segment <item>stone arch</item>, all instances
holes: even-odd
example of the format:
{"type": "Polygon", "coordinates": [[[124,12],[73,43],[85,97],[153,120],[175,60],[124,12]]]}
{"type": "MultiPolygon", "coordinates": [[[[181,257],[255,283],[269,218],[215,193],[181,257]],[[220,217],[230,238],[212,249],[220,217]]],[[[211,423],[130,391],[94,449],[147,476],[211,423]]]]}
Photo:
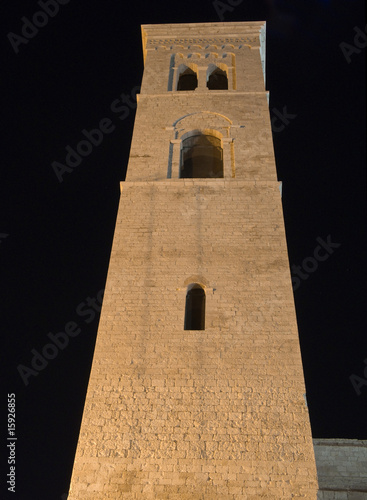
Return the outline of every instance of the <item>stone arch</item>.
{"type": "Polygon", "coordinates": [[[180,64],[177,70],[177,79],[176,90],[180,91],[181,90],[196,90],[198,83],[198,68],[196,64],[192,63],[185,64],[180,64]]]}
{"type": "MultiPolygon", "coordinates": [[[[183,155],[188,152],[186,148],[190,147],[190,142],[183,143],[186,139],[195,135],[203,134],[207,136],[207,142],[204,141],[203,147],[207,145],[209,150],[210,146],[217,149],[214,156],[219,159],[220,149],[221,147],[222,163],[222,172],[221,177],[228,178],[235,178],[234,147],[233,140],[230,133],[232,122],[229,118],[221,114],[207,111],[196,112],[181,117],[172,124],[172,138],[170,142],[170,147],[167,177],[177,179],[182,177],[181,172],[181,166],[185,159],[183,155]],[[215,138],[219,139],[216,142],[215,138]]],[[[205,154],[210,151],[204,151],[205,154]]]]}
{"type": "Polygon", "coordinates": [[[205,58],[208,59],[208,58],[210,59],[214,58],[215,59],[219,57],[219,54],[215,52],[209,52],[205,54],[205,58]]]}
{"type": "Polygon", "coordinates": [[[229,118],[224,115],[218,113],[206,111],[200,111],[202,112],[192,113],[181,117],[173,123],[174,130],[176,131],[175,139],[181,137],[184,133],[196,128],[201,128],[203,127],[217,130],[222,131],[222,135],[229,138],[229,129],[232,124],[232,122],[229,118]]]}
{"type": "Polygon", "coordinates": [[[224,59],[231,62],[231,65],[234,65],[235,61],[235,54],[231,52],[224,52],[222,55],[222,59],[224,59]]]}
{"type": "Polygon", "coordinates": [[[223,159],[222,134],[215,130],[210,129],[198,130],[197,129],[186,133],[182,136],[180,160],[180,178],[223,178],[223,159]]]}
{"type": "Polygon", "coordinates": [[[193,52],[195,53],[189,53],[187,57],[187,58],[192,59],[199,59],[201,58],[201,54],[199,53],[193,52]]]}
{"type": "Polygon", "coordinates": [[[228,69],[227,65],[223,63],[219,63],[215,64],[211,63],[208,67],[207,72],[207,86],[209,90],[228,90],[228,69]]]}
{"type": "Polygon", "coordinates": [[[195,282],[196,283],[200,284],[203,288],[208,289],[209,285],[209,282],[207,278],[202,275],[197,274],[193,274],[188,277],[183,281],[182,286],[186,289],[190,284],[195,282]]]}

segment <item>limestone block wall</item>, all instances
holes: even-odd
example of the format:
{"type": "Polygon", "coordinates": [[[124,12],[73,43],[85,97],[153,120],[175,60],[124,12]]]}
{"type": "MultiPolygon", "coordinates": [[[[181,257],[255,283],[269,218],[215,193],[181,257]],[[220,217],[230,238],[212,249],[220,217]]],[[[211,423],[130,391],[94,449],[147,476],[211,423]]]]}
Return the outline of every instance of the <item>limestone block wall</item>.
{"type": "Polygon", "coordinates": [[[147,499],[227,500],[290,499],[317,500],[317,477],[305,392],[279,188],[276,175],[268,107],[262,72],[264,52],[260,58],[260,31],[264,22],[142,26],[143,48],[146,67],[138,105],[126,181],[123,185],[96,346],[70,489],[70,500],[147,499]],[[221,140],[225,178],[179,178],[179,163],[183,139],[193,131],[208,132],[221,140]],[[184,330],[186,287],[198,282],[206,292],[205,330],[184,330]],[[198,90],[177,92],[169,83],[179,52],[184,60],[195,60],[200,68],[198,90]],[[231,61],[228,90],[208,91],[205,86],[205,64],[216,59],[231,61]]]}
{"type": "Polygon", "coordinates": [[[205,96],[188,92],[179,92],[169,98],[162,96],[140,96],[137,111],[126,181],[161,180],[169,178],[178,178],[178,161],[180,149],[180,139],[185,132],[196,129],[212,129],[220,132],[224,142],[223,147],[228,149],[229,163],[229,177],[238,179],[257,180],[276,180],[276,171],[268,106],[265,93],[257,94],[209,94],[205,96]]]}
{"type": "Polygon", "coordinates": [[[278,182],[249,183],[235,180],[182,179],[174,181],[124,183],[94,359],[69,499],[201,499],[316,498],[317,484],[308,414],[303,395],[305,391],[289,272],[278,182]],[[206,326],[204,331],[184,331],[185,287],[194,280],[202,283],[206,292],[206,326]]]}
{"type": "Polygon", "coordinates": [[[147,50],[146,67],[142,82],[141,93],[153,95],[168,92],[177,93],[177,70],[180,64],[194,68],[198,75],[198,87],[195,93],[210,92],[206,87],[206,74],[209,64],[215,64],[223,66],[228,73],[229,79],[229,91],[264,92],[264,78],[261,70],[259,47],[252,48],[248,45],[212,44],[202,41],[197,44],[185,45],[159,46],[152,50],[147,50]]]}
{"type": "Polygon", "coordinates": [[[262,61],[264,64],[264,47],[261,55],[260,30],[264,28],[263,22],[246,23],[220,23],[157,25],[143,25],[142,30],[145,65],[127,174],[127,181],[160,180],[179,177],[178,167],[182,135],[191,130],[213,130],[220,134],[225,158],[225,177],[253,180],[276,180],[276,174],[267,96],[265,91],[262,61]],[[206,86],[206,71],[209,64],[226,65],[228,70],[229,90],[209,90],[206,86]],[[177,67],[182,63],[195,66],[199,78],[198,87],[192,91],[176,91],[177,67]]]}
{"type": "Polygon", "coordinates": [[[209,62],[219,62],[234,70],[230,76],[229,90],[248,91],[265,91],[264,84],[265,35],[264,22],[232,23],[204,23],[165,25],[142,25],[143,50],[145,66],[141,93],[158,94],[169,91],[175,91],[175,79],[171,77],[175,69],[181,62],[194,64],[198,68],[199,78],[199,86],[196,92],[202,92],[207,90],[203,79],[209,62]]]}
{"type": "Polygon", "coordinates": [[[367,500],[367,441],[347,439],[314,439],[314,445],[319,484],[320,490],[318,494],[318,500],[367,500]]]}

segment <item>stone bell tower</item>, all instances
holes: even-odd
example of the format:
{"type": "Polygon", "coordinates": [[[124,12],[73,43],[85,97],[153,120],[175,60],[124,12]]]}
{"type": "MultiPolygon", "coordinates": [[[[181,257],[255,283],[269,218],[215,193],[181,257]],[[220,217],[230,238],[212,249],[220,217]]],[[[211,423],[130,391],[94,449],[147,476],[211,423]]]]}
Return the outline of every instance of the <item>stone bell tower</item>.
{"type": "Polygon", "coordinates": [[[265,57],[265,22],[144,25],[142,31],[145,67],[138,105],[126,180],[123,184],[101,318],[69,496],[71,500],[142,499],[317,499],[317,482],[293,298],[279,188],[277,181],[267,98],[264,83],[265,57]]]}

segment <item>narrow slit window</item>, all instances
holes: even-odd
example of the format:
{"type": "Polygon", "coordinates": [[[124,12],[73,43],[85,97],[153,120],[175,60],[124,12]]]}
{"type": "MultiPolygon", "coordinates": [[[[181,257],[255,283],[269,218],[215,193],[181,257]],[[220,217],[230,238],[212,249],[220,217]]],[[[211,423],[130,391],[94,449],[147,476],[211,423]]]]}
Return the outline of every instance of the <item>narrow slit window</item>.
{"type": "Polygon", "coordinates": [[[186,296],[185,317],[184,330],[205,330],[205,298],[206,298],[204,289],[198,284],[189,285],[186,296]]]}

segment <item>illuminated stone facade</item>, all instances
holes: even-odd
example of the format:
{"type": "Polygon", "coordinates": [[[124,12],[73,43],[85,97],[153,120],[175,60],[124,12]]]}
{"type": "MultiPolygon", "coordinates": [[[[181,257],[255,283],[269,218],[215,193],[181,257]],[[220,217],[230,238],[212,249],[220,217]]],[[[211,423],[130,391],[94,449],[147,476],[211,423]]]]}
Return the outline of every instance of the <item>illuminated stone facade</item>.
{"type": "Polygon", "coordinates": [[[345,439],[314,439],[314,446],[319,484],[318,500],[367,500],[367,440],[345,439]]]}
{"type": "Polygon", "coordinates": [[[98,335],[69,496],[71,500],[142,499],[317,499],[316,469],[308,415],[280,195],[273,150],[267,95],[264,85],[265,51],[265,25],[261,22],[151,25],[142,26],[145,67],[138,105],[126,181],[123,185],[98,335]],[[189,306],[185,297],[192,288],[204,291],[205,307],[200,305],[203,322],[190,331],[185,315],[189,306]],[[207,165],[203,176],[200,172],[200,160],[207,165]]]}

